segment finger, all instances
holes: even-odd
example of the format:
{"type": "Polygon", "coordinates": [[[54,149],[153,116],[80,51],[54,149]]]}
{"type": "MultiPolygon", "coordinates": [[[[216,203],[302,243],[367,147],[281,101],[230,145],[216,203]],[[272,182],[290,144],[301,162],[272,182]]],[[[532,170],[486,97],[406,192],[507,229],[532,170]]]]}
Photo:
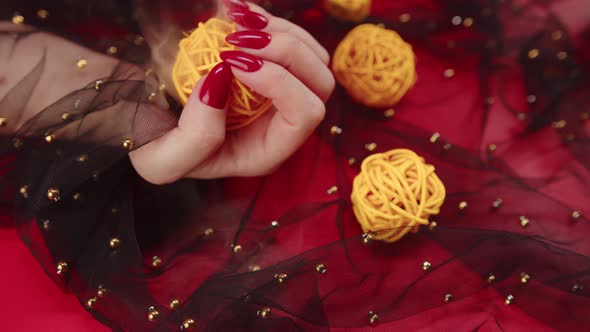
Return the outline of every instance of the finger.
{"type": "Polygon", "coordinates": [[[223,144],[225,137],[225,105],[230,91],[233,78],[229,65],[225,63],[220,63],[203,79],[196,85],[180,117],[177,127],[158,139],[130,153],[131,160],[135,168],[144,179],[155,184],[164,184],[173,182],[181,178],[197,165],[205,160],[223,144]]]}
{"type": "Polygon", "coordinates": [[[335,80],[332,73],[317,55],[304,43],[299,38],[295,37],[291,34],[280,32],[273,33],[272,36],[267,32],[255,30],[245,30],[233,33],[227,36],[226,40],[231,44],[243,48],[249,48],[248,53],[252,54],[261,58],[281,65],[284,67],[302,82],[325,102],[333,91],[335,84],[335,80]]]}
{"type": "MultiPolygon", "coordinates": [[[[232,65],[232,71],[237,79],[262,95],[271,99],[278,110],[270,120],[261,147],[261,151],[265,151],[265,158],[275,164],[283,161],[296,151],[322,120],[325,114],[325,106],[321,99],[288,71],[280,65],[267,61],[263,61],[249,54],[239,51],[228,51],[221,54],[224,60],[232,65]]],[[[247,165],[254,167],[258,165],[247,165]]]]}
{"type": "MultiPolygon", "coordinates": [[[[229,6],[228,16],[245,29],[249,29],[262,30],[270,33],[281,32],[292,35],[298,38],[312,50],[313,50],[325,65],[329,65],[330,56],[326,49],[309,33],[304,29],[282,18],[275,17],[266,11],[261,7],[251,3],[247,3],[249,10],[245,10],[242,6],[234,5],[229,6]],[[253,12],[253,15],[248,12],[253,12]]],[[[235,1],[239,2],[239,0],[231,0],[235,1]]]]}

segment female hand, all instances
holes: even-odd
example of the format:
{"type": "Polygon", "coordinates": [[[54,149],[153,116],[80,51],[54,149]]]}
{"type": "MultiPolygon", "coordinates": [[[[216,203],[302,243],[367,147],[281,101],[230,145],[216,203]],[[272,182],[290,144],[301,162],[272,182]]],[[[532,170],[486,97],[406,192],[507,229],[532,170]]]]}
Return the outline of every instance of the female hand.
{"type": "Polygon", "coordinates": [[[138,173],[146,180],[156,184],[170,183],[182,178],[215,178],[233,176],[259,176],[271,172],[296,151],[323,119],[325,112],[325,102],[334,89],[335,81],[328,67],[329,53],[306,31],[284,19],[274,17],[256,5],[246,3],[241,0],[223,0],[227,15],[239,25],[238,32],[228,36],[227,40],[241,50],[225,52],[220,55],[224,61],[218,65],[196,85],[181,115],[177,127],[158,139],[130,153],[131,160],[138,173]],[[225,107],[233,76],[273,102],[275,107],[249,126],[235,132],[226,133],[225,126],[226,112],[225,107]]]}

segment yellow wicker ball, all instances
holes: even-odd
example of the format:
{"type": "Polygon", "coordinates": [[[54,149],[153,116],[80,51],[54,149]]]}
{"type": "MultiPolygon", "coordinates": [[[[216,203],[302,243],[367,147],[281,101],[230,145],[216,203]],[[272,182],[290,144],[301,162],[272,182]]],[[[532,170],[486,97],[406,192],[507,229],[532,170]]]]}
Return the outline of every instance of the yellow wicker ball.
{"type": "MultiPolygon", "coordinates": [[[[226,42],[225,37],[229,34],[236,31],[236,27],[234,23],[215,18],[213,18],[204,23],[199,23],[198,28],[179,42],[179,50],[173,70],[172,77],[174,84],[182,103],[186,103],[195,85],[202,77],[210,72],[217,64],[221,62],[220,53],[224,51],[237,49],[236,47],[226,42]]],[[[228,131],[242,128],[250,124],[272,107],[272,101],[260,95],[240,82],[234,79],[231,96],[228,105],[228,111],[226,127],[228,131]]]]}
{"type": "Polygon", "coordinates": [[[415,63],[415,56],[411,46],[402,39],[395,31],[389,30],[373,24],[363,24],[351,30],[338,46],[333,57],[332,69],[337,80],[356,101],[370,107],[381,108],[391,107],[398,102],[415,83],[417,78],[415,63]]]}
{"type": "Polygon", "coordinates": [[[435,167],[425,163],[424,159],[412,151],[405,149],[395,149],[388,152],[373,154],[363,161],[360,174],[355,177],[351,197],[354,212],[360,225],[365,233],[370,233],[372,238],[390,243],[395,242],[411,231],[417,231],[420,225],[428,225],[430,216],[438,214],[445,198],[446,193],[444,185],[435,173],[435,167]]]}
{"type": "Polygon", "coordinates": [[[324,5],[326,11],[331,15],[336,18],[341,20],[346,21],[358,22],[363,20],[370,14],[371,8],[371,0],[325,0],[324,5]]]}

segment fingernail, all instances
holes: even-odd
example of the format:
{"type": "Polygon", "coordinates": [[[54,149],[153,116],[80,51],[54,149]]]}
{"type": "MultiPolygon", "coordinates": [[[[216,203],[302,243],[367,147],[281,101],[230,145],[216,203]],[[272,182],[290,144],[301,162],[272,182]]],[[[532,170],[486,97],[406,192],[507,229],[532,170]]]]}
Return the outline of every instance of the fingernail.
{"type": "Polygon", "coordinates": [[[235,8],[239,8],[247,10],[249,9],[248,5],[242,0],[223,0],[223,2],[225,5],[227,7],[231,9],[235,8]]]}
{"type": "Polygon", "coordinates": [[[230,44],[240,47],[244,48],[257,49],[262,49],[266,47],[270,43],[272,38],[271,35],[265,32],[257,30],[248,30],[244,31],[240,31],[230,34],[226,37],[226,41],[230,44]]]}
{"type": "Polygon", "coordinates": [[[268,24],[268,19],[262,15],[249,10],[237,9],[238,8],[228,11],[228,14],[234,22],[248,29],[260,30],[265,28],[268,24]]]}
{"type": "Polygon", "coordinates": [[[220,54],[221,59],[226,62],[232,66],[247,72],[254,72],[259,71],[263,64],[263,61],[257,57],[242,51],[225,51],[220,54]]]}
{"type": "Polygon", "coordinates": [[[202,102],[211,107],[219,109],[224,109],[228,99],[231,88],[233,77],[230,66],[227,63],[221,62],[212,69],[203,83],[200,92],[200,98],[202,102]]]}

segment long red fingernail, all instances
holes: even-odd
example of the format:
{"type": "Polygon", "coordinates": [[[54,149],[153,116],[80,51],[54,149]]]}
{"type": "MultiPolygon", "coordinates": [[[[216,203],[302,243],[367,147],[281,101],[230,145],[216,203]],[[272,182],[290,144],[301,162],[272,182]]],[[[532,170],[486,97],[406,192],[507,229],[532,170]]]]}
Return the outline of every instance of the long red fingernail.
{"type": "Polygon", "coordinates": [[[226,41],[230,44],[240,47],[254,49],[262,49],[266,47],[270,43],[272,39],[271,35],[265,32],[257,30],[246,30],[244,31],[240,31],[230,34],[226,37],[226,41]]]}
{"type": "Polygon", "coordinates": [[[223,61],[228,63],[232,66],[247,72],[255,72],[261,69],[263,65],[263,61],[257,57],[242,51],[225,51],[220,54],[220,56],[223,61]]]}
{"type": "Polygon", "coordinates": [[[248,5],[242,0],[223,0],[225,6],[231,9],[236,8],[241,8],[247,10],[249,9],[248,5]]]}
{"type": "Polygon", "coordinates": [[[233,78],[231,67],[226,62],[221,62],[212,69],[203,83],[199,95],[202,102],[213,108],[221,109],[225,108],[229,95],[233,78]]]}
{"type": "Polygon", "coordinates": [[[236,23],[248,29],[260,30],[265,28],[268,24],[268,19],[262,15],[252,11],[235,8],[235,9],[229,11],[228,14],[232,19],[236,23]]]}

